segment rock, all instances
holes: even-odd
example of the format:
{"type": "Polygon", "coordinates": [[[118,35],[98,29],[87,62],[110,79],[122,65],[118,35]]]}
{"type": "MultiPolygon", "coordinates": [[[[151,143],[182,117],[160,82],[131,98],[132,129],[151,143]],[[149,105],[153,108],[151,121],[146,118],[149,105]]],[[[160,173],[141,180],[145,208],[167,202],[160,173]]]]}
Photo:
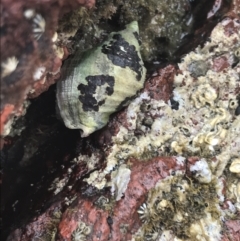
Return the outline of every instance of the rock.
{"type": "MultiPolygon", "coordinates": [[[[46,2],[32,1],[31,2],[21,1],[3,0],[2,7],[4,12],[1,16],[1,26],[2,30],[1,39],[1,46],[8,46],[7,48],[3,47],[1,53],[1,103],[0,110],[5,114],[5,121],[1,122],[1,126],[6,125],[7,121],[22,107],[23,102],[27,97],[28,92],[33,97],[39,96],[42,92],[47,90],[49,86],[53,84],[59,76],[54,74],[47,74],[47,73],[56,71],[56,56],[53,49],[53,37],[57,28],[58,19],[65,13],[79,6],[85,6],[90,8],[94,6],[96,0],[71,0],[67,2],[50,0],[46,2]],[[13,106],[12,111],[7,114],[6,110],[10,105],[13,106]]],[[[61,65],[63,59],[58,59],[58,69],[61,65]]],[[[0,136],[5,134],[1,131],[0,136]]]]}

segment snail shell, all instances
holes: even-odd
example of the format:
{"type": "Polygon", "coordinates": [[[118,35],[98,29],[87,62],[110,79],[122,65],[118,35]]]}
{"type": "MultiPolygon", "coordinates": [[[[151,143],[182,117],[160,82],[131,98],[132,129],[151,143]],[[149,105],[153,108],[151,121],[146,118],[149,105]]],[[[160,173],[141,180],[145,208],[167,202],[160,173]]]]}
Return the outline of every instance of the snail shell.
{"type": "Polygon", "coordinates": [[[73,57],[66,60],[62,68],[61,79],[57,84],[57,105],[61,116],[67,128],[74,129],[82,129],[81,136],[85,137],[106,125],[111,114],[116,111],[127,105],[129,101],[143,86],[146,74],[146,70],[143,63],[140,53],[140,49],[138,37],[138,23],[135,21],[126,26],[124,30],[111,33],[108,39],[98,47],[86,52],[82,59],[78,50],[73,57]]]}

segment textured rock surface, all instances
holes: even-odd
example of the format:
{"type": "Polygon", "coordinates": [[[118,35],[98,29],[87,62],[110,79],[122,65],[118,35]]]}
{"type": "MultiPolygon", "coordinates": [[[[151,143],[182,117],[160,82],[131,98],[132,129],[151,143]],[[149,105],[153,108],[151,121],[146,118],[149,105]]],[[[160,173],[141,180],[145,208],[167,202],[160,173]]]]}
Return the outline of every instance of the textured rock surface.
{"type": "MultiPolygon", "coordinates": [[[[5,138],[2,156],[4,166],[3,211],[3,228],[9,241],[14,240],[174,240],[215,240],[239,240],[240,200],[240,188],[238,166],[232,171],[232,164],[238,163],[239,153],[239,90],[239,23],[238,10],[234,9],[213,31],[209,42],[184,57],[178,66],[169,65],[154,72],[147,81],[144,89],[129,107],[112,117],[108,125],[86,139],[80,139],[78,133],[67,129],[55,119],[54,94],[55,89],[51,88],[39,98],[33,100],[25,116],[17,121],[10,135],[5,138]],[[125,182],[125,189],[117,184],[125,177],[120,170],[130,171],[130,180],[125,182]]],[[[14,105],[6,105],[1,119],[4,123],[9,113],[14,109],[14,105]]]]}
{"type": "Polygon", "coordinates": [[[135,231],[140,227],[141,223],[137,213],[138,208],[145,199],[148,191],[155,186],[158,181],[167,177],[174,171],[184,171],[184,164],[180,165],[175,158],[168,157],[164,158],[159,157],[148,161],[149,162],[139,162],[139,160],[134,159],[130,159],[129,162],[131,166],[131,178],[124,196],[120,201],[116,202],[109,195],[107,191],[102,195],[99,194],[95,196],[89,197],[81,195],[75,198],[70,207],[63,213],[60,212],[62,204],[56,203],[41,215],[33,222],[26,226],[26,231],[19,229],[15,230],[7,240],[33,240],[37,238],[44,239],[48,239],[54,235],[59,240],[74,240],[74,236],[78,227],[81,222],[90,227],[91,231],[88,235],[85,235],[84,240],[115,240],[128,240],[131,236],[131,232],[135,231]],[[143,179],[142,175],[143,170],[145,174],[143,179]],[[104,202],[100,200],[106,200],[104,202]]]}
{"type": "Polygon", "coordinates": [[[53,47],[55,39],[54,35],[57,29],[58,19],[65,13],[79,6],[93,7],[96,0],[80,0],[60,1],[50,0],[42,2],[40,1],[22,1],[2,0],[1,28],[1,35],[0,39],[1,43],[1,100],[0,113],[5,117],[1,119],[1,135],[6,135],[8,132],[7,128],[3,129],[3,126],[9,121],[13,114],[20,115],[23,102],[28,96],[35,97],[48,89],[56,80],[59,76],[58,73],[62,63],[62,59],[67,56],[57,54],[53,47]],[[9,113],[9,105],[13,105],[13,109],[9,113]]]}

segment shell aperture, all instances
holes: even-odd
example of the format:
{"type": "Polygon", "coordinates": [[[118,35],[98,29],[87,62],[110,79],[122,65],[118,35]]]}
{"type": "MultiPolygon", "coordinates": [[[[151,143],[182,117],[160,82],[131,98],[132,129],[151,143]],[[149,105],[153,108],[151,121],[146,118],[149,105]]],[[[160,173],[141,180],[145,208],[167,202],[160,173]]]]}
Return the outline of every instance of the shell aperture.
{"type": "Polygon", "coordinates": [[[98,47],[86,52],[82,57],[78,51],[70,58],[66,60],[63,66],[60,79],[57,84],[57,103],[60,115],[66,126],[71,129],[81,129],[83,138],[106,125],[111,114],[127,105],[129,101],[143,86],[146,74],[146,70],[143,63],[140,53],[140,49],[138,37],[138,23],[135,21],[125,26],[127,27],[123,30],[118,32],[114,32],[109,35],[109,38],[98,47]]]}

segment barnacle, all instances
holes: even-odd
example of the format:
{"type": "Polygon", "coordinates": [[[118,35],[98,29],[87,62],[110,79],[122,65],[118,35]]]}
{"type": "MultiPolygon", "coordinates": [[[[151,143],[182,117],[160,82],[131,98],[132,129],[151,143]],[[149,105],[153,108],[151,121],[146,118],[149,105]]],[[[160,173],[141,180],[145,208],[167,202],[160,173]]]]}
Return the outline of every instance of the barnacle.
{"type": "Polygon", "coordinates": [[[45,232],[41,233],[36,232],[36,236],[32,237],[32,240],[47,241],[52,241],[56,240],[57,228],[58,225],[60,221],[61,215],[62,217],[62,212],[59,210],[54,210],[51,216],[49,216],[49,219],[42,224],[45,228],[41,229],[45,232]]]}
{"type": "Polygon", "coordinates": [[[147,206],[146,203],[143,203],[140,207],[138,211],[137,211],[140,216],[140,219],[144,222],[149,222],[150,220],[151,214],[150,216],[150,211],[147,206]]]}
{"type": "Polygon", "coordinates": [[[231,118],[231,116],[226,109],[222,108],[218,108],[214,109],[215,118],[214,116],[213,120],[212,118],[209,124],[212,126],[210,127],[215,127],[219,124],[221,123],[228,122],[231,118]]]}
{"type": "Polygon", "coordinates": [[[234,191],[236,198],[236,202],[237,200],[235,207],[236,205],[236,207],[240,212],[240,181],[238,181],[236,185],[235,192],[234,191]]]}
{"type": "Polygon", "coordinates": [[[207,104],[211,106],[211,107],[214,106],[214,102],[217,97],[216,90],[209,85],[210,84],[205,84],[198,86],[196,90],[192,95],[191,98],[196,108],[199,108],[207,104]]]}
{"type": "Polygon", "coordinates": [[[240,47],[239,47],[235,50],[234,55],[238,58],[240,58],[240,47]]]}
{"type": "Polygon", "coordinates": [[[16,69],[19,62],[15,56],[11,57],[10,56],[7,60],[2,63],[1,64],[1,78],[3,78],[11,74],[16,69]]]}
{"type": "Polygon", "coordinates": [[[183,139],[182,140],[174,141],[171,143],[171,147],[173,151],[179,154],[181,154],[185,151],[183,150],[186,150],[187,144],[187,140],[183,139]]]}
{"type": "Polygon", "coordinates": [[[189,64],[188,69],[192,76],[196,78],[200,76],[204,76],[206,73],[208,69],[207,63],[205,61],[199,60],[201,61],[193,61],[193,62],[189,64]]]}
{"type": "Polygon", "coordinates": [[[109,199],[104,196],[101,196],[93,203],[100,208],[105,210],[106,209],[108,208],[110,201],[109,203],[109,199]]]}
{"type": "MultiPolygon", "coordinates": [[[[237,212],[235,211],[240,211],[240,185],[239,174],[237,173],[232,172],[228,173],[226,172],[227,176],[228,174],[228,179],[226,179],[228,183],[227,182],[226,188],[227,186],[227,194],[226,199],[231,200],[232,204],[232,212],[235,213],[237,212]]],[[[228,213],[227,213],[228,215],[230,214],[228,213]]]]}
{"type": "Polygon", "coordinates": [[[40,39],[42,35],[45,31],[46,24],[45,20],[40,14],[36,14],[34,18],[33,19],[33,34],[35,39],[38,40],[40,39]]]}
{"type": "Polygon", "coordinates": [[[126,26],[126,29],[119,32],[111,33],[108,39],[98,47],[86,52],[81,63],[81,57],[77,51],[73,57],[68,59],[64,64],[61,79],[57,84],[57,103],[60,114],[66,126],[71,129],[81,129],[83,137],[87,136],[93,132],[103,127],[108,121],[110,114],[126,106],[129,101],[143,86],[145,78],[146,70],[143,64],[140,53],[140,48],[138,40],[138,23],[135,21],[126,26]]]}
{"type": "Polygon", "coordinates": [[[229,108],[232,109],[236,109],[238,106],[238,100],[236,99],[230,99],[229,102],[229,108]]]}
{"type": "Polygon", "coordinates": [[[144,240],[149,241],[157,240],[157,237],[158,239],[160,233],[158,229],[154,227],[150,230],[150,231],[145,233],[144,238],[144,240]]]}
{"type": "Polygon", "coordinates": [[[83,222],[79,222],[77,229],[72,233],[72,241],[83,241],[87,240],[87,236],[91,233],[91,227],[87,225],[83,222]]]}
{"type": "Polygon", "coordinates": [[[200,132],[193,138],[193,142],[194,146],[198,147],[208,147],[210,151],[214,151],[214,146],[218,145],[226,136],[227,134],[227,130],[231,116],[227,111],[226,109],[222,108],[216,108],[212,110],[214,117],[207,121],[200,132]]]}
{"type": "Polygon", "coordinates": [[[52,42],[55,43],[58,39],[58,33],[56,32],[55,31],[52,37],[52,42]]]}

